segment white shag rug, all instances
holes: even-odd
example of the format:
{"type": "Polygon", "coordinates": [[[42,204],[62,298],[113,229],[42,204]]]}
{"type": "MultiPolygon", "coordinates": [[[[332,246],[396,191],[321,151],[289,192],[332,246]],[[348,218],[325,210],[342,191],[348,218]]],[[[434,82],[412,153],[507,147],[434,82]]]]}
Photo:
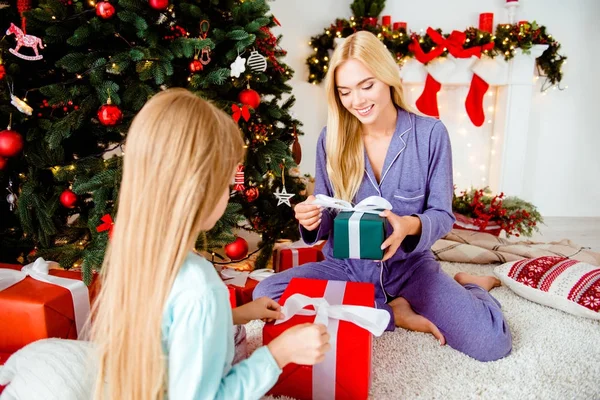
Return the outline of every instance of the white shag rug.
{"type": "MultiPolygon", "coordinates": [[[[372,384],[370,398],[377,399],[540,399],[548,400],[583,399],[600,399],[600,322],[578,317],[522,299],[504,286],[491,291],[501,303],[513,336],[513,350],[509,356],[497,361],[485,363],[479,362],[447,346],[441,347],[431,335],[398,329],[374,339],[372,384]]],[[[452,276],[461,271],[479,275],[492,275],[494,266],[441,262],[444,271],[452,276]]],[[[254,321],[246,326],[250,351],[262,344],[262,322],[254,321]]]]}

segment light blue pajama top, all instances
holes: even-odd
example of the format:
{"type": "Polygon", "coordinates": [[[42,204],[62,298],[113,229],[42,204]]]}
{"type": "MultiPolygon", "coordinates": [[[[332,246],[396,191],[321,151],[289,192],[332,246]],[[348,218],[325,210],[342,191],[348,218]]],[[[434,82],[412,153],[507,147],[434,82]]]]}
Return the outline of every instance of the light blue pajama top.
{"type": "Polygon", "coordinates": [[[168,369],[168,398],[177,400],[196,399],[259,399],[276,383],[281,371],[267,347],[258,348],[248,359],[232,366],[234,354],[233,320],[228,291],[211,263],[201,256],[190,252],[176,278],[163,310],[161,330],[163,349],[167,357],[168,369]]]}

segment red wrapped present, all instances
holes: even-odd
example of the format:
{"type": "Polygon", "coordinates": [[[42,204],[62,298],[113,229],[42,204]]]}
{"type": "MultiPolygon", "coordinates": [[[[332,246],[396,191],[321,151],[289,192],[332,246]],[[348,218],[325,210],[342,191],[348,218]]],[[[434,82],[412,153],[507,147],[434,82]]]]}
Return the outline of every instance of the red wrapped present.
{"type": "Polygon", "coordinates": [[[300,265],[311,262],[316,262],[324,260],[322,249],[326,241],[321,241],[313,246],[309,246],[301,241],[299,242],[277,245],[275,248],[273,254],[273,269],[277,272],[281,272],[300,265]]]}
{"type": "Polygon", "coordinates": [[[237,305],[236,296],[236,292],[234,287],[229,285],[227,286],[229,293],[229,298],[232,309],[233,307],[234,309],[237,305]]]}
{"type": "Polygon", "coordinates": [[[324,361],[314,366],[303,366],[292,364],[285,366],[277,383],[269,393],[275,396],[285,395],[298,399],[326,398],[331,399],[366,399],[369,393],[371,376],[372,335],[380,336],[389,323],[390,316],[387,311],[373,308],[375,293],[373,284],[352,282],[328,281],[300,278],[293,278],[281,298],[280,302],[285,319],[274,323],[266,324],[263,330],[263,344],[267,344],[292,326],[308,322],[322,323],[327,325],[331,338],[332,349],[327,353],[324,361]],[[313,311],[304,307],[311,307],[313,311]]]}
{"type": "Polygon", "coordinates": [[[90,305],[98,290],[97,280],[95,275],[91,287],[87,288],[81,281],[81,272],[58,269],[47,269],[52,265],[41,258],[24,268],[20,265],[8,264],[0,264],[0,352],[12,353],[30,343],[40,339],[53,337],[69,339],[76,339],[85,335],[84,326],[89,314],[90,305]]]}
{"type": "Polygon", "coordinates": [[[221,271],[221,277],[227,285],[230,291],[233,290],[235,294],[235,298],[236,306],[240,306],[252,301],[252,298],[254,289],[260,281],[273,274],[273,271],[267,269],[250,272],[246,271],[241,271],[230,268],[223,268],[221,271]]]}
{"type": "Polygon", "coordinates": [[[236,306],[240,306],[248,303],[252,301],[252,298],[254,289],[258,283],[258,281],[252,279],[248,279],[244,287],[232,286],[235,292],[236,306]]]}

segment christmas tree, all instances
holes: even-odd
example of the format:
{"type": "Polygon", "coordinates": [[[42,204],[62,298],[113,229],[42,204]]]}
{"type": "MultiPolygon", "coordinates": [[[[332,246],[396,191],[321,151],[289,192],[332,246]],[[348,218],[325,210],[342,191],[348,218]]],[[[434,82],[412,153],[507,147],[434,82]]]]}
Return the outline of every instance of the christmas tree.
{"type": "Polygon", "coordinates": [[[81,265],[86,281],[101,266],[118,202],[118,194],[127,129],[135,114],[154,93],[170,87],[184,87],[209,100],[232,115],[246,138],[247,156],[244,165],[239,167],[227,212],[214,229],[198,237],[197,250],[216,252],[235,239],[234,229],[252,230],[262,235],[262,244],[256,267],[265,266],[276,240],[282,237],[295,238],[298,234],[291,205],[303,200],[305,185],[297,167],[300,154],[297,138],[300,123],[289,114],[294,101],[288,81],[294,72],[279,59],[286,53],[269,29],[279,24],[264,0],[112,0],[108,1],[42,0],[36,5],[29,4],[29,0],[18,0],[16,5],[0,10],[1,21],[8,31],[0,43],[1,58],[0,125],[10,127],[0,133],[0,182],[5,189],[12,183],[12,195],[0,200],[0,254],[11,256],[16,252],[30,258],[40,256],[59,262],[64,269],[81,265]]]}

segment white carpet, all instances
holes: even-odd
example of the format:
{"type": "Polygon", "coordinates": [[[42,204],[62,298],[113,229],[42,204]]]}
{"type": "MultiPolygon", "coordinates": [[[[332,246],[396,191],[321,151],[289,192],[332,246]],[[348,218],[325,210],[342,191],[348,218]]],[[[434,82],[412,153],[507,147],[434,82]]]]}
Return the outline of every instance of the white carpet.
{"type": "MultiPolygon", "coordinates": [[[[447,346],[442,347],[429,335],[398,329],[394,332],[387,332],[374,340],[373,376],[371,394],[371,399],[545,399],[600,399],[600,322],[572,316],[563,312],[533,303],[517,296],[505,287],[493,289],[492,293],[501,303],[513,335],[513,351],[508,357],[494,362],[482,363],[460,353],[447,346]]],[[[452,276],[457,272],[463,271],[479,275],[492,275],[493,266],[443,262],[443,269],[452,276]]],[[[247,325],[247,330],[250,350],[261,344],[261,322],[255,321],[247,325]]]]}

